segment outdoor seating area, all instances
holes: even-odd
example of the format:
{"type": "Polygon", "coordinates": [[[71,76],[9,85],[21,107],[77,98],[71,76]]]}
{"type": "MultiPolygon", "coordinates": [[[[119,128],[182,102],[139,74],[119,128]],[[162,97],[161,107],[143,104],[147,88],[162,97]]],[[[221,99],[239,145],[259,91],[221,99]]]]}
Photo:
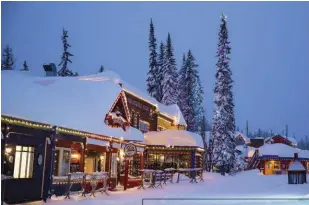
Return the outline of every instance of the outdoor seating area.
{"type": "Polygon", "coordinates": [[[163,185],[167,185],[167,182],[174,183],[173,180],[175,173],[177,177],[176,184],[177,182],[178,184],[181,179],[181,174],[183,174],[189,177],[190,181],[188,182],[193,183],[198,183],[198,180],[204,182],[202,168],[190,168],[186,169],[182,168],[178,169],[171,168],[167,168],[163,170],[155,170],[149,169],[139,170],[142,174],[142,178],[141,185],[137,188],[140,189],[152,188],[156,188],[160,187],[163,188],[163,185]]]}
{"type": "Polygon", "coordinates": [[[107,193],[108,187],[108,173],[106,172],[96,172],[92,174],[86,174],[81,172],[77,172],[75,173],[71,173],[66,176],[53,176],[52,195],[55,195],[56,197],[61,196],[65,196],[65,199],[70,199],[70,195],[73,194],[81,194],[81,196],[86,197],[86,194],[89,194],[91,196],[95,197],[95,193],[99,192],[103,194],[104,193],[108,195],[110,195],[107,193]]]}

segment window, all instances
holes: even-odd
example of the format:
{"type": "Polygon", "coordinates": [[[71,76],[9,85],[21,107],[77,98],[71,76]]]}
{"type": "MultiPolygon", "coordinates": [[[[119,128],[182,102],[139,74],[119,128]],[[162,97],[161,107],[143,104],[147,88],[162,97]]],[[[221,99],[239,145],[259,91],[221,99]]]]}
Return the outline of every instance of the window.
{"type": "Polygon", "coordinates": [[[112,153],[112,157],[111,172],[111,177],[117,177],[117,153],[112,153]]]}
{"type": "Polygon", "coordinates": [[[148,132],[149,128],[149,123],[148,123],[144,121],[140,120],[139,125],[139,130],[143,132],[148,132]]]}
{"type": "Polygon", "coordinates": [[[67,176],[70,171],[70,166],[71,150],[70,148],[66,148],[56,147],[55,153],[54,166],[53,175],[56,176],[67,176]]]}
{"type": "Polygon", "coordinates": [[[276,161],[274,163],[274,169],[280,169],[280,163],[276,161]]]}
{"type": "Polygon", "coordinates": [[[100,171],[105,172],[106,170],[106,153],[104,152],[100,157],[98,164],[99,167],[100,165],[100,169],[97,170],[100,171]]]}
{"type": "Polygon", "coordinates": [[[7,176],[12,176],[15,178],[32,178],[33,174],[34,153],[34,147],[30,146],[8,145],[6,145],[5,149],[4,174],[9,175],[7,176]]]}
{"type": "Polygon", "coordinates": [[[268,168],[271,168],[271,162],[268,162],[268,168]]]}

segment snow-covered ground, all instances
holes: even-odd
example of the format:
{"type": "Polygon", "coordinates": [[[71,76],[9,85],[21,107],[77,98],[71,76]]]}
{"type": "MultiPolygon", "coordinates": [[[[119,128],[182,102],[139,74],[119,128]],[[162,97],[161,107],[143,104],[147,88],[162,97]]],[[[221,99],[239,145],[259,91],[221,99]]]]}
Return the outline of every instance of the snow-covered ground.
{"type": "MultiPolygon", "coordinates": [[[[233,176],[223,176],[213,173],[204,173],[204,182],[200,182],[196,184],[190,184],[188,179],[184,179],[178,184],[172,184],[164,185],[163,188],[148,188],[145,190],[130,189],[126,191],[109,192],[109,196],[99,193],[97,193],[95,198],[91,197],[85,198],[74,196],[69,199],[64,200],[63,197],[54,198],[47,202],[53,204],[60,204],[71,205],[75,204],[82,205],[131,205],[153,205],[157,204],[162,205],[188,205],[195,204],[212,205],[217,204],[250,205],[300,205],[309,204],[309,184],[299,185],[287,185],[287,175],[273,175],[263,176],[256,170],[251,170],[240,173],[233,176]],[[215,197],[222,200],[214,200],[215,197]],[[258,198],[265,199],[263,200],[256,200],[258,198]],[[285,199],[283,200],[272,200],[274,199],[285,199]]],[[[309,174],[306,178],[309,179],[309,174]]]]}

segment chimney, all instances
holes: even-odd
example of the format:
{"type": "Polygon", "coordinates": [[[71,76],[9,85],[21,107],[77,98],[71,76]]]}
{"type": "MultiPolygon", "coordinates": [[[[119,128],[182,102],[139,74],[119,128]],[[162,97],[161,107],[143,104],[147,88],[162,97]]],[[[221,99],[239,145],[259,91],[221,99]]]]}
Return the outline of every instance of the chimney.
{"type": "Polygon", "coordinates": [[[294,160],[298,160],[298,153],[294,153],[294,160]]]}
{"type": "Polygon", "coordinates": [[[43,67],[47,77],[53,76],[57,76],[57,68],[55,64],[53,63],[49,63],[51,64],[44,64],[43,67]]]}

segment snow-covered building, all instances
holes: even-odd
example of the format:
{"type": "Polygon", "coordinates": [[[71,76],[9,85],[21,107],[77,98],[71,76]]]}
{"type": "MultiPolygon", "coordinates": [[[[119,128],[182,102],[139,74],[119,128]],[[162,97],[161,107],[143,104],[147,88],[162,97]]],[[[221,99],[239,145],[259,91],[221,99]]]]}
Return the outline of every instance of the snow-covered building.
{"type": "Polygon", "coordinates": [[[240,145],[244,145],[250,143],[250,139],[242,133],[240,132],[236,132],[234,138],[235,138],[235,142],[236,146],[240,145]]]}
{"type": "Polygon", "coordinates": [[[288,170],[288,183],[291,184],[302,184],[307,183],[306,174],[306,169],[303,165],[299,160],[298,157],[298,153],[294,153],[294,158],[293,162],[291,162],[289,167],[288,170]]]}
{"type": "Polygon", "coordinates": [[[173,167],[174,168],[188,168],[203,167],[203,161],[204,145],[201,136],[187,131],[181,130],[165,130],[160,132],[151,132],[145,133],[145,139],[147,146],[146,150],[144,153],[147,160],[145,160],[145,167],[150,169],[167,168],[173,167]]]}
{"type": "MultiPolygon", "coordinates": [[[[119,78],[116,73],[108,71],[94,75],[73,77],[37,77],[30,72],[8,71],[2,71],[2,102],[1,106],[2,146],[5,151],[4,170],[3,174],[11,176],[17,179],[18,183],[8,184],[7,189],[6,201],[17,202],[22,199],[29,201],[47,197],[51,176],[63,176],[73,172],[91,173],[97,171],[108,171],[110,176],[108,183],[110,187],[115,187],[118,176],[119,163],[123,158],[123,145],[133,142],[137,148],[137,152],[134,156],[129,167],[130,174],[137,175],[139,169],[144,168],[144,161],[148,158],[143,153],[147,149],[144,134],[150,131],[155,132],[163,130],[169,130],[178,131],[176,137],[184,136],[184,139],[193,136],[198,144],[181,146],[183,150],[196,151],[196,155],[189,156],[191,160],[202,153],[201,137],[185,131],[186,123],[177,105],[165,106],[150,97],[119,78]],[[35,186],[30,191],[27,186],[30,182],[35,186]],[[19,193],[15,192],[18,185],[19,193]],[[13,197],[8,193],[14,193],[13,197]]],[[[175,145],[170,144],[174,150],[179,149],[177,140],[171,140],[175,145]]],[[[165,135],[163,131],[161,134],[170,140],[171,135],[165,135]]],[[[147,148],[151,149],[152,144],[147,148]]]]}
{"type": "Polygon", "coordinates": [[[247,169],[253,169],[257,168],[266,175],[275,174],[286,174],[289,167],[291,163],[294,159],[294,153],[298,153],[299,160],[305,168],[309,171],[309,150],[302,150],[285,144],[279,143],[275,144],[266,144],[261,147],[256,149],[251,159],[248,164],[247,169]]]}
{"type": "Polygon", "coordinates": [[[279,135],[274,135],[276,136],[269,137],[265,139],[265,144],[284,143],[282,144],[284,144],[294,147],[298,146],[297,145],[297,142],[295,138],[279,135]]]}

